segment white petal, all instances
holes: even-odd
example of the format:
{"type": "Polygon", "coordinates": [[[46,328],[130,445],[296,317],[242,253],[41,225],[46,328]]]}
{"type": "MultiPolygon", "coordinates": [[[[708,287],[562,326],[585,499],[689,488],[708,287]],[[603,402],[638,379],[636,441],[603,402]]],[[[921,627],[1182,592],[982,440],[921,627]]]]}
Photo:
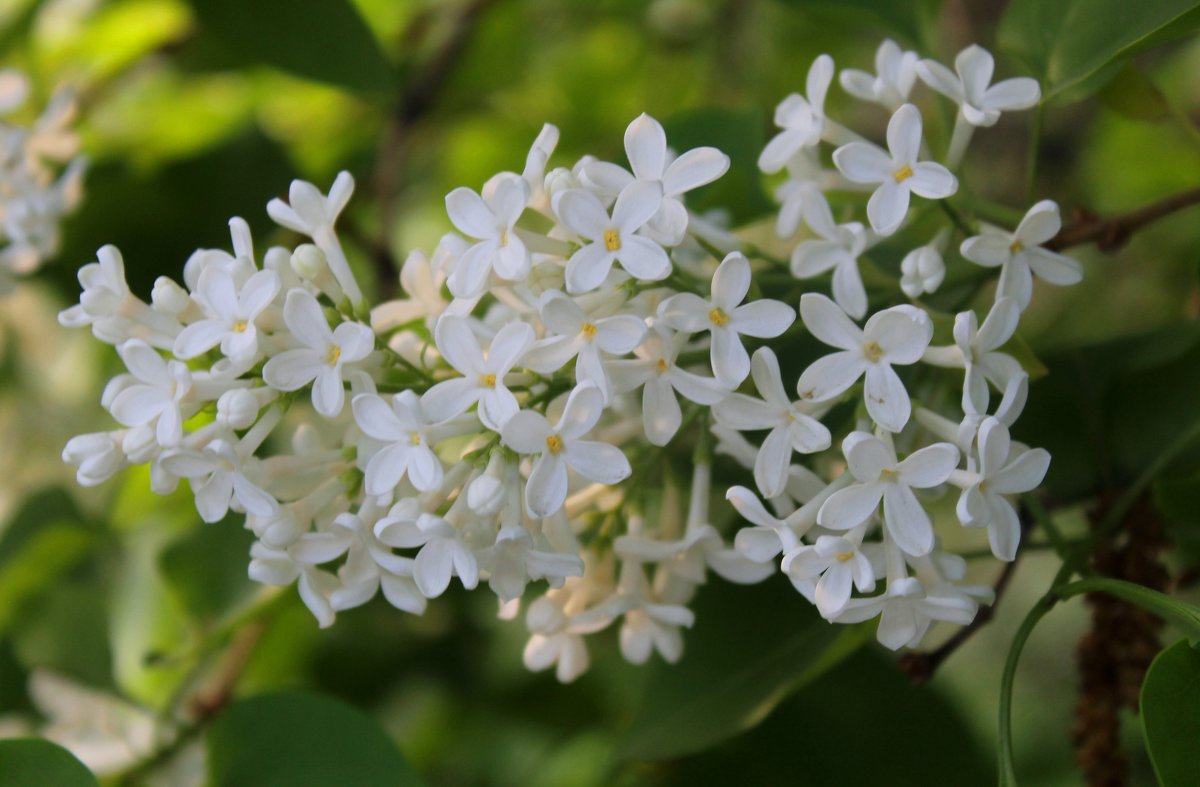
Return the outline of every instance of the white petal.
{"type": "Polygon", "coordinates": [[[174,345],[174,354],[181,359],[189,359],[194,358],[212,349],[228,334],[228,328],[216,320],[200,320],[185,327],[176,337],[174,345]]]}
{"type": "Polygon", "coordinates": [[[715,271],[711,285],[712,303],[730,313],[742,302],[748,292],[751,281],[751,271],[749,262],[742,253],[734,252],[726,256],[715,271]]]}
{"type": "Polygon", "coordinates": [[[824,401],[837,396],[845,391],[861,377],[868,365],[859,353],[844,351],[824,356],[805,369],[797,383],[797,390],[801,399],[813,401],[824,401]]]}
{"type": "Polygon", "coordinates": [[[645,384],[642,401],[643,413],[643,424],[647,439],[654,445],[666,445],[677,432],[682,421],[682,413],[674,390],[665,377],[656,377],[645,384]]]}
{"type": "Polygon", "coordinates": [[[846,316],[845,312],[827,297],[816,293],[806,293],[800,299],[800,314],[805,325],[814,336],[825,344],[847,351],[860,351],[864,340],[862,331],[846,316]]]}
{"type": "Polygon", "coordinates": [[[747,488],[740,486],[734,486],[727,491],[726,498],[744,519],[763,528],[783,527],[783,522],[770,514],[756,495],[747,488]]]}
{"type": "Polygon", "coordinates": [[[661,246],[648,238],[638,235],[628,235],[622,234],[621,249],[616,252],[616,257],[627,272],[637,279],[655,281],[666,278],[671,272],[671,262],[661,246]]]}
{"type": "Polygon", "coordinates": [[[447,213],[452,223],[459,231],[472,238],[483,239],[495,237],[498,233],[500,222],[478,193],[466,187],[458,187],[448,194],[445,199],[447,213]]]}
{"type": "Polygon", "coordinates": [[[581,384],[575,387],[569,395],[561,417],[556,427],[556,431],[569,441],[589,432],[596,424],[603,413],[604,401],[602,394],[594,385],[581,384]]]}
{"type": "Polygon", "coordinates": [[[810,278],[821,274],[843,263],[848,259],[853,260],[852,256],[838,241],[812,240],[805,240],[796,245],[791,255],[790,268],[792,275],[797,278],[810,278]]]}
{"type": "Polygon", "coordinates": [[[762,299],[742,305],[729,313],[731,320],[729,326],[738,333],[757,338],[771,338],[779,336],[787,330],[795,320],[795,310],[778,300],[762,299]]]}
{"type": "Polygon", "coordinates": [[[594,341],[603,351],[618,355],[623,355],[632,351],[643,339],[647,330],[645,322],[639,317],[632,315],[618,315],[597,321],[594,341]]]}
{"type": "Polygon", "coordinates": [[[881,235],[890,235],[898,229],[906,217],[910,200],[909,189],[892,178],[881,183],[868,200],[867,212],[872,228],[881,235]]]}
{"type": "Polygon", "coordinates": [[[714,405],[728,395],[729,389],[719,380],[698,375],[691,373],[673,366],[663,377],[681,395],[690,401],[704,405],[714,405]]]}
{"type": "Polygon", "coordinates": [[[752,358],[751,372],[756,388],[763,399],[779,408],[788,408],[790,403],[783,385],[778,359],[772,350],[768,346],[757,349],[752,358]]]}
{"type": "Polygon", "coordinates": [[[892,158],[884,151],[871,143],[861,142],[851,142],[835,150],[833,156],[835,165],[847,179],[853,182],[867,184],[894,181],[893,174],[894,168],[892,158]]]}
{"type": "Polygon", "coordinates": [[[823,114],[825,100],[829,86],[834,76],[834,62],[831,56],[824,53],[815,59],[810,67],[806,79],[806,97],[814,109],[819,114],[823,114]]]}
{"type": "Polygon", "coordinates": [[[568,482],[566,465],[557,457],[547,453],[542,455],[534,464],[525,489],[526,506],[531,516],[541,519],[556,513],[562,506],[567,494],[568,482]]]}
{"type": "Polygon", "coordinates": [[[658,182],[635,181],[621,191],[613,207],[612,222],[621,233],[623,244],[628,236],[644,225],[658,210],[662,200],[662,187],[658,182]]]}
{"type": "Polygon", "coordinates": [[[663,321],[675,329],[689,333],[694,333],[708,330],[712,325],[709,314],[713,307],[710,303],[694,293],[683,292],[672,296],[663,301],[659,308],[659,315],[663,321]]]}
{"type": "Polygon", "coordinates": [[[735,393],[713,406],[713,414],[719,424],[740,431],[748,431],[773,428],[781,423],[779,408],[744,394],[735,393]]]}
{"type": "Polygon", "coordinates": [[[508,447],[521,454],[532,454],[544,452],[547,448],[547,439],[551,434],[551,430],[544,416],[534,411],[521,411],[507,420],[501,430],[502,440],[508,447]]]}
{"type": "Polygon", "coordinates": [[[855,319],[860,319],[867,313],[868,301],[857,262],[847,254],[838,266],[834,270],[832,281],[832,293],[837,304],[851,317],[855,319]]]}
{"type": "Polygon", "coordinates": [[[786,483],[792,450],[787,430],[782,427],[777,427],[768,434],[759,451],[754,465],[754,476],[756,484],[764,497],[773,498],[781,494],[786,483]]]}
{"type": "Polygon", "coordinates": [[[475,379],[461,378],[455,378],[435,384],[421,396],[421,408],[430,422],[440,423],[463,413],[478,401],[483,390],[475,379]]]}
{"type": "Polygon", "coordinates": [[[609,216],[598,198],[590,192],[579,189],[569,189],[555,195],[553,202],[554,211],[566,226],[577,234],[590,240],[601,239],[605,230],[610,226],[609,216]]]}
{"type": "Polygon", "coordinates": [[[868,413],[879,426],[891,432],[899,432],[908,421],[911,414],[911,401],[902,382],[890,365],[880,363],[867,365],[864,388],[864,397],[868,413]]]}
{"type": "Polygon", "coordinates": [[[465,319],[458,317],[447,315],[439,319],[434,332],[436,346],[443,357],[451,366],[467,377],[482,375],[486,369],[478,340],[465,319]]]}
{"type": "Polygon", "coordinates": [[[818,511],[817,521],[823,527],[838,530],[849,530],[865,522],[876,510],[883,494],[883,485],[876,483],[852,485],[836,492],[828,498],[818,511]]]}
{"type": "Polygon", "coordinates": [[[596,441],[573,440],[567,443],[563,455],[567,464],[582,476],[594,481],[607,484],[615,484],[629,477],[632,471],[628,460],[620,449],[615,446],[596,441]]]}
{"type": "Polygon", "coordinates": [[[945,167],[937,163],[925,161],[916,163],[912,166],[913,174],[905,183],[912,192],[921,197],[929,199],[943,199],[956,193],[958,186],[956,177],[945,167]]]}
{"type": "Polygon", "coordinates": [[[1000,494],[1012,494],[1028,492],[1034,489],[1042,482],[1048,469],[1051,458],[1049,453],[1042,448],[1025,451],[993,476],[989,483],[989,489],[1000,494]]]}
{"type": "Polygon", "coordinates": [[[1053,200],[1042,200],[1031,207],[1023,218],[1014,234],[1026,247],[1039,246],[1050,240],[1058,234],[1062,226],[1060,209],[1053,200]]]}
{"type": "Polygon", "coordinates": [[[324,313],[315,298],[305,290],[293,289],[288,292],[283,312],[285,322],[289,330],[306,346],[316,350],[325,351],[333,337],[324,313]]]}
{"type": "Polygon", "coordinates": [[[979,101],[984,94],[994,72],[994,59],[988,51],[977,45],[973,44],[965,48],[956,56],[955,67],[964,87],[966,97],[973,102],[979,101]]]}
{"type": "Polygon", "coordinates": [[[669,196],[676,196],[712,182],[724,175],[731,165],[729,157],[714,147],[700,147],[686,152],[673,161],[667,168],[662,179],[664,193],[669,196]]]}
{"type": "Polygon", "coordinates": [[[534,341],[534,332],[532,326],[522,322],[509,322],[497,332],[491,343],[484,366],[487,372],[496,375],[498,381],[512,369],[534,341]]]}
{"type": "Polygon", "coordinates": [[[916,162],[920,147],[922,135],[922,118],[919,110],[913,104],[904,104],[892,115],[887,128],[888,147],[894,162],[901,164],[911,164],[916,162]]]}
{"type": "Polygon", "coordinates": [[[918,556],[926,555],[932,550],[934,539],[932,525],[927,513],[907,486],[896,484],[887,484],[883,492],[884,521],[889,535],[900,549],[909,555],[918,556]]]}
{"type": "Polygon", "coordinates": [[[420,551],[415,560],[413,570],[413,578],[422,595],[428,598],[435,598],[441,595],[448,587],[453,570],[453,544],[445,539],[438,538],[430,541],[420,551]]]}
{"type": "Polygon", "coordinates": [[[308,349],[297,349],[283,352],[269,359],[263,369],[263,380],[272,388],[283,391],[295,391],[313,381],[325,364],[316,350],[308,349]]]}
{"type": "Polygon", "coordinates": [[[932,89],[952,99],[957,103],[961,103],[964,98],[960,80],[950,69],[935,61],[927,59],[917,63],[916,68],[917,75],[932,89]]]}
{"type": "Polygon", "coordinates": [[[982,352],[989,352],[997,349],[1009,340],[1015,332],[1020,318],[1020,310],[1018,305],[1014,300],[1007,298],[1000,298],[994,305],[976,335],[975,343],[982,352]]]}
{"type": "Polygon", "coordinates": [[[336,417],[341,411],[344,403],[344,384],[338,369],[325,364],[317,373],[312,390],[312,401],[314,409],[320,414],[328,418],[336,417]]]}
{"type": "Polygon", "coordinates": [[[750,358],[736,333],[727,326],[723,328],[714,328],[712,332],[711,361],[715,377],[730,387],[737,387],[750,373],[750,358]]]}
{"type": "Polygon", "coordinates": [[[666,158],[666,137],[662,126],[653,118],[643,113],[628,125],[624,137],[624,146],[634,174],[636,178],[646,180],[658,180],[663,176],[666,158]]]}
{"type": "Polygon", "coordinates": [[[995,557],[1006,562],[1014,560],[1020,540],[1021,528],[1019,517],[1010,503],[996,496],[991,496],[991,516],[988,531],[989,544],[995,557]]]}
{"type": "Polygon", "coordinates": [[[1013,240],[1009,235],[997,233],[986,233],[964,240],[960,247],[960,252],[964,258],[977,264],[989,267],[998,266],[1008,261],[1012,256],[1011,247],[1013,240]]]}
{"type": "Polygon", "coordinates": [[[373,394],[360,394],[352,399],[352,410],[356,422],[365,434],[385,442],[406,441],[411,437],[413,424],[402,423],[395,410],[380,396],[373,394]]]}
{"type": "Polygon", "coordinates": [[[479,397],[478,417],[480,421],[485,427],[494,431],[500,431],[504,424],[519,411],[519,405],[514,395],[506,388],[498,383],[493,389],[483,388],[479,397]]]}
{"type": "Polygon", "coordinates": [[[1029,266],[1036,275],[1049,283],[1062,286],[1067,286],[1079,283],[1083,277],[1083,269],[1079,262],[1067,256],[1039,248],[1027,250],[1029,266]]]}
{"type": "Polygon", "coordinates": [[[983,97],[983,102],[986,108],[1006,111],[1027,109],[1036,105],[1041,97],[1039,84],[1036,80],[1029,78],[1011,78],[997,83],[986,90],[983,97]]]}
{"type": "Polygon", "coordinates": [[[851,433],[843,440],[842,447],[850,471],[855,479],[861,482],[869,482],[877,480],[885,469],[891,469],[896,463],[896,455],[879,439],[868,432],[856,431],[851,433]]]}
{"type": "Polygon", "coordinates": [[[608,252],[603,242],[593,242],[582,247],[572,255],[567,264],[565,278],[568,292],[574,294],[590,292],[600,286],[608,275],[616,256],[614,252],[608,252]]]}
{"type": "Polygon", "coordinates": [[[900,481],[908,486],[918,488],[930,488],[945,482],[958,465],[960,454],[958,448],[949,443],[937,443],[918,450],[907,457],[897,465],[897,474],[900,481]]]}

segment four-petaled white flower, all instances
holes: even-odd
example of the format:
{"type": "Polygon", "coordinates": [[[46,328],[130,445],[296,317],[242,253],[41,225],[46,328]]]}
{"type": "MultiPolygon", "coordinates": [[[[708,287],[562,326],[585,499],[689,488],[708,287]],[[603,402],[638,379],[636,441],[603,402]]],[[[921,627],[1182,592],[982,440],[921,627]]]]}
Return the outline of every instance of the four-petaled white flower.
{"type": "Polygon", "coordinates": [[[458,576],[464,588],[471,589],[478,585],[479,575],[478,562],[473,552],[463,541],[461,531],[441,516],[419,511],[415,500],[410,498],[401,502],[375,524],[374,531],[377,538],[387,546],[403,549],[419,548],[412,567],[412,576],[420,593],[427,598],[436,598],[446,591],[452,576],[458,576]]]}
{"type": "Polygon", "coordinates": [[[822,357],[805,369],[797,384],[798,394],[804,400],[823,401],[839,395],[865,375],[864,394],[867,412],[880,427],[892,432],[901,431],[911,415],[911,402],[903,383],[891,366],[911,364],[920,360],[932,336],[932,323],[918,319],[908,307],[895,307],[873,314],[862,330],[853,323],[839,307],[823,295],[807,293],[801,297],[800,312],[806,326],[817,339],[842,351],[822,357]]]}
{"type": "Polygon", "coordinates": [[[906,102],[916,80],[916,68],[919,57],[916,52],[902,50],[894,40],[886,39],[880,44],[875,56],[876,75],[856,69],[844,69],[839,76],[840,85],[850,94],[862,100],[877,103],[893,111],[906,102]]]}
{"type": "Polygon", "coordinates": [[[568,467],[590,480],[607,484],[616,484],[630,476],[631,468],[626,456],[616,447],[602,442],[579,439],[596,425],[604,410],[603,396],[593,384],[582,384],[573,389],[568,398],[561,417],[552,428],[542,413],[527,410],[519,412],[506,422],[501,431],[502,440],[508,447],[521,454],[538,455],[526,484],[525,495],[526,507],[530,515],[536,518],[545,518],[557,512],[562,506],[568,491],[568,467]]]}
{"type": "Polygon", "coordinates": [[[955,59],[955,73],[933,60],[921,60],[916,66],[917,75],[932,89],[948,97],[959,105],[963,118],[973,126],[993,126],[998,120],[1002,111],[1027,109],[1036,105],[1040,98],[1040,89],[1036,80],[1024,77],[1007,79],[989,87],[994,69],[994,60],[991,54],[977,45],[971,45],[960,52],[955,59]]]}
{"type": "Polygon", "coordinates": [[[730,387],[738,386],[750,372],[750,358],[740,339],[740,335],[758,338],[771,338],[781,335],[795,320],[795,311],[782,302],[764,298],[741,305],[751,285],[751,271],[749,261],[739,252],[733,252],[726,256],[714,273],[711,286],[711,302],[691,293],[679,293],[662,302],[658,311],[660,317],[673,328],[688,333],[707,331],[711,334],[711,362],[716,378],[730,387]]]}
{"type": "Polygon", "coordinates": [[[635,350],[636,359],[610,361],[607,366],[616,391],[623,393],[643,387],[642,405],[644,430],[648,441],[656,445],[665,445],[677,433],[682,421],[682,412],[675,392],[692,402],[710,406],[722,400],[728,393],[728,388],[716,379],[695,374],[676,366],[676,360],[685,337],[678,334],[672,336],[664,326],[657,326],[648,332],[643,342],[635,350]]]}
{"type": "Polygon", "coordinates": [[[642,341],[647,329],[643,319],[631,314],[621,314],[598,318],[591,317],[572,299],[557,291],[549,291],[542,296],[540,315],[549,335],[535,343],[533,347],[525,356],[523,362],[528,369],[544,374],[556,372],[568,363],[572,357],[576,358],[575,377],[577,383],[590,382],[599,387],[607,403],[611,395],[611,388],[602,358],[601,352],[619,356],[628,354],[642,341]]]}
{"type": "Polygon", "coordinates": [[[1004,392],[1012,380],[1025,373],[1020,363],[1008,354],[996,351],[1014,335],[1019,319],[1020,308],[1015,300],[1005,297],[997,300],[982,325],[978,325],[974,311],[963,312],[956,316],[953,332],[956,345],[962,356],[965,373],[962,410],[967,413],[986,413],[989,400],[988,381],[1004,392]]]}
{"type": "Polygon", "coordinates": [[[956,176],[939,163],[918,160],[922,136],[922,121],[920,112],[913,104],[904,104],[893,114],[887,129],[888,152],[868,142],[851,142],[833,151],[834,163],[847,179],[855,183],[880,184],[868,200],[867,213],[872,228],[881,235],[891,235],[901,226],[907,214],[911,193],[929,199],[943,199],[955,193],[958,187],[956,176]]]}
{"type": "Polygon", "coordinates": [[[193,298],[202,306],[207,316],[184,327],[175,340],[174,352],[177,357],[184,359],[194,358],[218,345],[237,371],[251,365],[258,355],[258,332],[255,322],[260,314],[272,303],[279,291],[280,285],[279,277],[274,271],[262,270],[253,274],[241,285],[240,292],[232,274],[226,269],[210,266],[201,273],[193,298]]]}
{"type": "Polygon", "coordinates": [[[851,599],[833,621],[841,623],[857,623],[881,616],[876,639],[891,650],[917,645],[935,620],[949,621],[961,625],[967,625],[974,619],[979,604],[963,594],[940,594],[928,593],[916,577],[904,577],[888,581],[886,593],[871,597],[851,599]]]}
{"type": "Polygon", "coordinates": [[[825,129],[824,105],[829,86],[834,76],[834,63],[831,57],[823,54],[814,61],[808,72],[806,82],[806,96],[791,93],[776,108],[774,121],[782,130],[767,143],[759,157],[758,166],[763,171],[770,174],[780,171],[795,154],[805,148],[817,146],[825,129]]]}
{"type": "Polygon", "coordinates": [[[1051,284],[1062,286],[1074,285],[1082,280],[1082,268],[1076,260],[1042,247],[1058,234],[1061,228],[1061,217],[1058,205],[1050,200],[1043,200],[1031,207],[1014,232],[1009,233],[994,227],[985,227],[983,234],[963,240],[960,250],[964,258],[986,267],[1003,266],[995,297],[1014,297],[1023,311],[1031,300],[1033,274],[1051,284]]]}
{"type": "Polygon", "coordinates": [[[633,181],[617,197],[610,216],[599,199],[591,192],[579,189],[569,189],[558,194],[553,199],[554,212],[569,229],[588,241],[568,259],[565,276],[567,291],[573,294],[588,292],[600,286],[608,275],[614,262],[619,262],[623,269],[637,280],[660,280],[670,275],[671,262],[661,245],[637,232],[657,213],[662,200],[662,188],[657,182],[633,181]]]}
{"type": "Polygon", "coordinates": [[[394,396],[390,405],[381,397],[375,394],[358,394],[351,403],[356,422],[365,434],[386,444],[368,460],[365,471],[364,488],[368,495],[383,495],[392,492],[406,474],[414,487],[421,492],[433,491],[439,487],[443,479],[442,465],[430,445],[425,421],[420,402],[413,391],[404,391],[394,396]]]}
{"type": "Polygon", "coordinates": [[[489,429],[497,432],[520,407],[503,380],[534,342],[534,330],[524,322],[508,323],[495,334],[485,357],[477,338],[466,319],[448,315],[439,320],[435,332],[435,342],[444,359],[462,376],[437,383],[421,396],[421,406],[431,422],[439,423],[462,413],[477,402],[480,422],[489,429]]]}
{"type": "Polygon", "coordinates": [[[803,279],[820,275],[832,269],[832,292],[834,300],[852,317],[860,320],[866,313],[868,305],[867,297],[858,266],[858,259],[871,239],[869,232],[860,222],[835,223],[829,204],[823,194],[811,188],[802,202],[802,213],[807,225],[820,239],[804,240],[793,249],[790,267],[793,276],[803,279]]]}
{"type": "Polygon", "coordinates": [[[445,197],[447,212],[451,221],[458,230],[479,241],[461,254],[447,282],[452,294],[458,297],[474,297],[485,288],[489,272],[493,270],[502,280],[522,281],[530,271],[530,253],[514,228],[530,199],[529,185],[519,176],[508,174],[495,178],[485,186],[482,196],[469,188],[459,186],[445,197]]]}
{"type": "Polygon", "coordinates": [[[236,447],[221,438],[210,442],[203,451],[179,450],[166,453],[161,460],[163,468],[176,477],[188,478],[191,482],[197,510],[204,522],[214,522],[222,520],[235,500],[247,513],[259,516],[270,516],[279,507],[275,499],[245,475],[243,459],[236,447]]]}
{"type": "Polygon", "coordinates": [[[165,447],[178,444],[182,437],[182,426],[184,417],[180,404],[192,388],[193,380],[187,366],[178,361],[168,361],[143,341],[133,338],[120,346],[117,350],[133,379],[120,390],[110,404],[110,410],[116,420],[126,426],[141,426],[155,421],[155,434],[158,444],[165,447]]]}
{"type": "Polygon", "coordinates": [[[979,459],[978,480],[963,490],[957,505],[957,514],[963,525],[970,527],[987,527],[990,546],[994,555],[1000,560],[1012,561],[1015,557],[1021,533],[1020,521],[1016,511],[1005,495],[1018,494],[1033,490],[1041,483],[1049,467],[1050,455],[1043,448],[1023,449],[1014,453],[1007,427],[998,419],[989,416],[980,426],[977,439],[979,459]]]}
{"type": "Polygon", "coordinates": [[[866,594],[875,589],[875,573],[870,560],[861,550],[861,535],[856,539],[831,535],[819,535],[812,545],[801,545],[790,550],[783,557],[780,568],[795,582],[815,582],[814,601],[822,617],[830,618],[840,613],[850,599],[852,586],[866,594]]]}
{"type": "Polygon", "coordinates": [[[741,486],[733,486],[726,492],[726,498],[743,518],[750,522],[754,527],[740,529],[735,536],[734,544],[737,550],[754,562],[764,563],[799,545],[799,536],[787,521],[779,518],[769,512],[758,497],[750,490],[741,486]]]}
{"type": "Polygon", "coordinates": [[[344,403],[344,379],[346,368],[364,360],[373,350],[375,336],[369,327],[355,322],[343,322],[331,331],[325,315],[316,299],[305,290],[295,289],[288,292],[283,312],[286,327],[303,347],[284,351],[269,359],[263,369],[263,379],[270,387],[283,391],[294,391],[312,383],[312,405],[318,413],[328,418],[336,417],[342,410],[344,403]]]}
{"type": "Polygon", "coordinates": [[[792,451],[803,453],[813,453],[824,450],[832,444],[829,430],[814,417],[812,405],[804,400],[792,403],[785,392],[777,357],[768,347],[762,347],[753,355],[751,372],[761,400],[735,392],[713,407],[713,414],[719,424],[743,431],[769,429],[754,463],[755,482],[764,496],[772,498],[782,493],[786,484],[792,451]]]}
{"type": "Polygon", "coordinates": [[[727,155],[714,147],[701,147],[690,150],[671,160],[665,133],[658,121],[643,113],[627,127],[624,139],[626,152],[633,174],[618,165],[595,160],[587,162],[582,169],[585,178],[611,194],[618,194],[633,181],[657,182],[661,187],[663,198],[657,212],[647,224],[646,230],[651,236],[667,245],[678,245],[684,238],[688,224],[688,214],[681,198],[684,193],[717,180],[728,170],[730,161],[727,155]]]}
{"type": "Polygon", "coordinates": [[[889,443],[869,433],[855,431],[846,437],[842,446],[849,470],[857,482],[832,494],[819,509],[817,520],[820,526],[836,530],[849,530],[863,524],[883,502],[883,517],[887,534],[903,552],[916,556],[928,554],[933,549],[934,537],[931,520],[912,490],[935,487],[945,482],[957,467],[960,456],[959,449],[950,443],[936,443],[912,453],[902,461],[898,461],[894,450],[889,443]]]}

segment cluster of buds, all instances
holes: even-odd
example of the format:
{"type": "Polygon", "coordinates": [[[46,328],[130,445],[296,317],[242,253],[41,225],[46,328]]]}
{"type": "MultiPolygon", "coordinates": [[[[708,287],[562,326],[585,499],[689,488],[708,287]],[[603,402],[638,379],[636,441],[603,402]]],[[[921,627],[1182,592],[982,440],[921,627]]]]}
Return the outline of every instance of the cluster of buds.
{"type": "Polygon", "coordinates": [[[32,272],[58,250],[60,220],[80,201],[84,159],[77,156],[80,141],[70,127],[75,111],[74,99],[69,92],[60,92],[52,98],[43,113],[27,128],[7,122],[4,118],[20,109],[27,101],[29,90],[28,80],[17,71],[0,70],[0,296],[12,289],[18,277],[32,272]]]}
{"type": "Polygon", "coordinates": [[[957,192],[956,167],[974,128],[1039,100],[1036,82],[1020,78],[990,86],[991,56],[975,46],[960,54],[955,73],[884,42],[875,75],[843,71],[846,91],[891,112],[885,150],[824,115],[834,62],[822,55],[809,72],[806,95],[789,95],[775,113],[782,130],[762,151],[761,169],[786,173],[777,230],[784,241],[808,225],[789,262],[773,259],[687,206],[686,194],[723,176],[730,159],[714,147],[672,152],[661,124],[644,114],[628,125],[624,141],[629,167],[586,157],[569,168],[549,168],[558,129],[543,127],[520,173],[506,172],[445,197],[452,232],[429,254],[411,252],[400,274],[404,298],[369,306],[334,229],[354,185],[344,172],[326,194],[300,180],[266,208],[274,221],[312,241],[257,256],[245,221],[232,219],[232,251],[200,250],[184,266],[183,286],[162,277],[148,303],[129,292],[119,251],[107,246],[79,273],[84,295],[60,319],[114,345],[129,369],[108,385],[101,401],[123,428],[74,438],[63,452],[83,484],[99,484],[130,463],[149,463],[154,491],[167,494],[186,478],[202,519],[213,523],[236,511],[255,535],[249,575],[272,586],[293,584],[322,627],[381,592],[392,606],[418,615],[455,580],[468,590],[486,582],[506,619],[526,611],[526,665],[571,681],[588,667],[585,635],[619,625],[621,652],[631,662],[680,659],[692,598],[710,569],[729,581],[753,584],[780,570],[830,622],[849,623],[880,616],[878,639],[891,648],[916,645],[934,620],[968,624],[991,590],[964,584],[965,560],[941,549],[926,502],[957,488],[959,524],[986,530],[996,558],[1013,560],[1021,531],[1011,497],[1039,485],[1050,455],[1009,440],[1028,390],[1028,375],[1004,348],[1030,298],[1033,274],[1058,285],[1080,279],[1078,263],[1040,247],[1059,229],[1057,206],[1038,202],[1013,232],[986,226],[971,234],[950,223],[905,258],[896,290],[869,299],[860,274],[872,247],[907,226],[923,207],[957,192]],[[943,255],[957,232],[963,258],[1001,271],[996,299],[981,325],[971,310],[954,316],[952,343],[933,345],[935,315],[920,299],[943,282],[943,255]],[[918,78],[957,104],[959,115],[945,164],[929,160],[919,109],[908,100],[918,78]],[[715,455],[730,457],[746,481],[723,494],[750,526],[722,533],[730,518],[712,489],[715,455]],[[777,354],[811,337],[833,348],[786,385],[777,354]],[[870,192],[862,222],[836,223],[826,192],[870,192]],[[831,272],[832,298],[806,290],[801,280],[831,272]],[[914,386],[942,410],[914,406],[908,390],[914,386]],[[767,281],[780,299],[759,297],[767,281]]]}

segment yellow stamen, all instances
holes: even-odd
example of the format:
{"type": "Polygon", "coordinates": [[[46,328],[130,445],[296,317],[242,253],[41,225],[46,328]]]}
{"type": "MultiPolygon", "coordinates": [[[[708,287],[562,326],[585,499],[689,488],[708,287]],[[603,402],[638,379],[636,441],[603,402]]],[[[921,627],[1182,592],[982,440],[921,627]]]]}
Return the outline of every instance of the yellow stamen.
{"type": "Polygon", "coordinates": [[[854,557],[854,553],[849,552],[835,554],[835,558],[840,562],[846,562],[850,560],[854,557]]]}
{"type": "Polygon", "coordinates": [[[509,237],[507,228],[501,230],[499,237],[499,246],[507,246],[508,244],[509,237]]]}
{"type": "Polygon", "coordinates": [[[604,232],[603,238],[606,250],[610,252],[621,250],[621,244],[619,232],[615,229],[609,229],[604,232]]]}
{"type": "Polygon", "coordinates": [[[555,434],[551,434],[546,439],[547,450],[553,455],[557,455],[563,450],[563,442],[561,437],[555,434]]]}
{"type": "Polygon", "coordinates": [[[896,476],[897,475],[897,471],[887,468],[885,468],[880,471],[880,478],[886,480],[896,476]]]}
{"type": "Polygon", "coordinates": [[[669,365],[664,358],[659,358],[656,363],[655,366],[656,371],[660,374],[665,373],[669,369],[669,365]]]}
{"type": "Polygon", "coordinates": [[[894,177],[897,182],[902,182],[910,178],[914,175],[912,167],[908,165],[904,165],[894,173],[894,177]]]}
{"type": "Polygon", "coordinates": [[[591,341],[594,337],[597,331],[597,325],[590,323],[585,323],[580,330],[586,340],[591,341]]]}
{"type": "Polygon", "coordinates": [[[421,434],[417,433],[413,433],[410,438],[411,445],[416,446],[420,445],[422,442],[421,434]]]}
{"type": "Polygon", "coordinates": [[[242,333],[246,331],[248,327],[248,322],[245,320],[239,320],[234,323],[233,328],[234,332],[238,333],[242,333]]]}
{"type": "Polygon", "coordinates": [[[1024,247],[1022,243],[1019,239],[1014,239],[1009,248],[1011,253],[1014,254],[1020,253],[1024,247]]]}
{"type": "Polygon", "coordinates": [[[486,374],[480,376],[479,380],[481,387],[494,388],[498,379],[495,374],[486,374]]]}
{"type": "Polygon", "coordinates": [[[331,366],[335,366],[339,361],[341,354],[341,347],[335,344],[331,344],[326,357],[326,362],[331,366]]]}
{"type": "Polygon", "coordinates": [[[863,345],[863,352],[867,359],[872,362],[878,362],[882,356],[883,351],[879,344],[875,342],[868,342],[863,345]]]}
{"type": "Polygon", "coordinates": [[[710,321],[715,325],[719,327],[725,326],[730,321],[730,317],[720,307],[715,307],[708,314],[710,321]]]}

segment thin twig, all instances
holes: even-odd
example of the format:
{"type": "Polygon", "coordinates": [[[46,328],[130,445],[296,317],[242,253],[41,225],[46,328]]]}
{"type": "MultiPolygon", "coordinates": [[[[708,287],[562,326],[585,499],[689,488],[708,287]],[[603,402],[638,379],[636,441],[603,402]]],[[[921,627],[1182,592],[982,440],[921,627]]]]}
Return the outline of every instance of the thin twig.
{"type": "Polygon", "coordinates": [[[1099,250],[1106,253],[1114,252],[1126,244],[1135,232],[1157,220],[1189,207],[1200,204],[1200,188],[1195,188],[1172,196],[1127,213],[1107,218],[1101,217],[1087,211],[1079,211],[1074,222],[1061,231],[1043,247],[1057,251],[1094,242],[1099,250]]]}

